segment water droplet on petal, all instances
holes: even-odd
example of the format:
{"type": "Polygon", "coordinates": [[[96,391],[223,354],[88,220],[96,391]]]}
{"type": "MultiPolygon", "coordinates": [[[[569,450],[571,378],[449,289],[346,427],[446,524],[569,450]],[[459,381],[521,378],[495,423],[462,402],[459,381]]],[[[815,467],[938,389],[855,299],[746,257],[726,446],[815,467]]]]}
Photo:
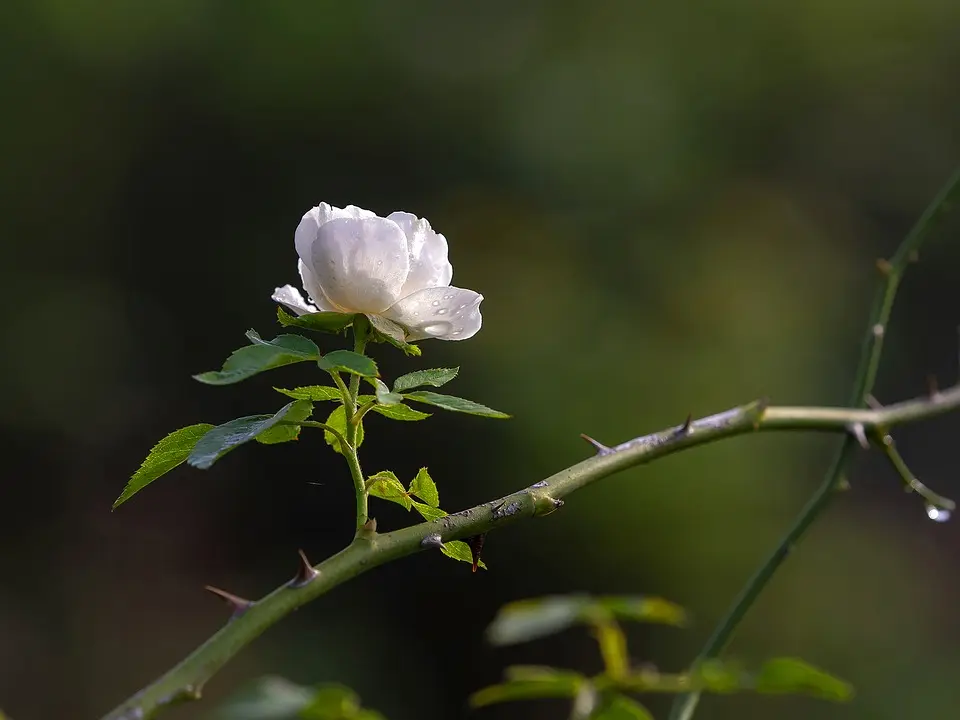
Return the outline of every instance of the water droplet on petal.
{"type": "Polygon", "coordinates": [[[451,294],[447,294],[443,296],[443,300],[451,300],[454,296],[451,294]]]}
{"type": "Polygon", "coordinates": [[[458,328],[452,332],[452,335],[458,335],[462,333],[463,329],[462,328],[458,328]]]}
{"type": "Polygon", "coordinates": [[[451,328],[451,324],[447,322],[437,322],[425,325],[421,329],[423,332],[433,336],[440,336],[448,334],[451,328]]]}
{"type": "Polygon", "coordinates": [[[436,300],[431,303],[432,305],[432,306],[436,307],[440,305],[440,301],[436,300]]]}
{"type": "Polygon", "coordinates": [[[459,310],[462,310],[466,308],[468,306],[465,304],[463,304],[459,306],[459,310]]]}
{"type": "Polygon", "coordinates": [[[928,504],[925,508],[928,518],[936,522],[947,522],[951,517],[951,511],[928,504]]]}
{"type": "Polygon", "coordinates": [[[435,315],[444,315],[448,312],[446,308],[440,308],[435,311],[435,315]]]}

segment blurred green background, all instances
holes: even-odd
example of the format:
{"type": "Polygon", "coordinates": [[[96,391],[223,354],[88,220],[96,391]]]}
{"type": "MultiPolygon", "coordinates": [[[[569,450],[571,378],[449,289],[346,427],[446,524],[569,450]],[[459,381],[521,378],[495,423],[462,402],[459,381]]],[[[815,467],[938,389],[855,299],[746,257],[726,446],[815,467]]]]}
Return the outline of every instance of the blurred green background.
{"type": "MultiPolygon", "coordinates": [[[[417,425],[371,420],[363,461],[370,472],[389,467],[405,479],[426,464],[439,484],[443,506],[455,510],[519,488],[588,455],[581,431],[610,444],[764,395],[779,403],[838,404],[846,400],[875,279],[874,260],[889,253],[955,165],[960,147],[960,4],[949,2],[611,2],[251,2],[243,0],[9,0],[0,5],[0,199],[0,321],[5,339],[0,378],[0,705],[15,719],[97,717],[186,654],[225,620],[224,608],[201,590],[207,582],[255,598],[293,575],[298,546],[318,561],[351,539],[352,489],[342,463],[311,434],[292,446],[242,448],[206,473],[180,468],[112,515],[109,506],[153,442],[175,427],[277,409],[284,401],[269,388],[316,377],[298,365],[232,388],[200,387],[189,374],[217,367],[250,327],[274,333],[273,287],[297,280],[292,233],[304,211],[321,201],[424,215],[450,242],[456,284],[483,292],[484,329],[465,343],[424,342],[422,362],[376,348],[388,375],[423,366],[462,365],[452,391],[515,414],[506,424],[449,414],[417,425]]],[[[496,679],[509,662],[552,662],[591,671],[599,665],[590,640],[578,632],[504,651],[487,648],[481,632],[503,601],[546,592],[651,593],[680,602],[694,615],[691,630],[632,629],[631,654],[667,670],[686,666],[746,578],[818,484],[836,437],[745,437],[665,459],[587,488],[549,519],[512,526],[487,538],[485,574],[430,553],[405,559],[339,588],[268,632],[210,683],[204,702],[169,713],[170,718],[209,718],[217,702],[252,678],[273,672],[303,683],[345,681],[392,720],[463,718],[467,693],[496,679]]],[[[775,578],[730,650],[749,665],[771,655],[799,655],[855,683],[859,696],[847,707],[794,698],[708,697],[700,718],[953,718],[960,698],[958,523],[933,524],[879,459],[861,456],[842,497],[775,578]]],[[[956,379],[960,220],[953,217],[908,276],[895,314],[877,395],[888,402],[922,393],[927,372],[956,379]]],[[[947,495],[960,493],[955,456],[959,416],[901,431],[899,446],[920,477],[947,495]]],[[[477,718],[562,718],[567,711],[550,703],[490,708],[477,718]]],[[[375,511],[383,529],[414,522],[402,509],[381,503],[375,511]]]]}

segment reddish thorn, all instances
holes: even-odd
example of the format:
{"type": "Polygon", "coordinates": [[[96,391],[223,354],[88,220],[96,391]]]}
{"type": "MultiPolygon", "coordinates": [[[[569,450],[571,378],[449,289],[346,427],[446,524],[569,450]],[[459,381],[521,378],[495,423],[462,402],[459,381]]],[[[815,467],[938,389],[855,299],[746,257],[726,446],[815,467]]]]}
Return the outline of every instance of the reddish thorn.
{"type": "Polygon", "coordinates": [[[207,585],[204,589],[220,598],[233,608],[233,614],[238,615],[244,612],[254,604],[253,602],[213,586],[207,585]]]}
{"type": "Polygon", "coordinates": [[[300,564],[296,575],[289,584],[294,587],[299,587],[307,584],[320,574],[312,565],[302,549],[298,549],[298,553],[300,558],[300,564]]]}

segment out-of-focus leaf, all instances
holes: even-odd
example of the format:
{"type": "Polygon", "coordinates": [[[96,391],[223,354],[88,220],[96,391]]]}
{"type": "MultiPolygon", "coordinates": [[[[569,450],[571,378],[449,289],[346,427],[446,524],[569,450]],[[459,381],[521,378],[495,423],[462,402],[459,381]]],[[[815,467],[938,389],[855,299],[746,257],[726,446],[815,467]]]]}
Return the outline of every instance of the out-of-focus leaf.
{"type": "Polygon", "coordinates": [[[487,638],[493,645],[505,645],[523,642],[557,633],[579,622],[584,608],[588,599],[583,596],[573,595],[569,596],[547,596],[542,598],[521,600],[508,603],[502,607],[487,630],[487,638]]]}
{"type": "Polygon", "coordinates": [[[431,507],[436,508],[439,506],[439,497],[438,490],[426,467],[422,467],[411,482],[409,489],[410,493],[418,497],[431,507]]]}
{"type": "Polygon", "coordinates": [[[440,368],[420,370],[398,377],[394,383],[393,391],[397,393],[405,392],[414,388],[427,385],[435,387],[440,387],[455,378],[459,371],[459,367],[453,368],[440,368]]]}
{"type": "MultiPolygon", "coordinates": [[[[332,411],[325,422],[325,424],[337,430],[346,438],[346,419],[344,406],[340,405],[332,411]]],[[[325,429],[324,434],[325,441],[338,453],[343,454],[344,450],[340,446],[339,440],[330,432],[325,429]]],[[[355,440],[358,448],[362,444],[364,437],[364,430],[362,422],[356,427],[356,436],[355,440]]]]}
{"type": "Polygon", "coordinates": [[[338,388],[330,386],[305,386],[292,389],[273,388],[278,392],[292,398],[300,400],[310,400],[315,402],[322,401],[329,401],[342,402],[342,397],[338,388]]]}
{"type": "Polygon", "coordinates": [[[344,686],[333,684],[318,687],[306,706],[299,712],[299,717],[305,720],[353,720],[360,711],[360,699],[354,691],[344,686]]]}
{"type": "Polygon", "coordinates": [[[216,713],[217,720],[294,720],[299,717],[300,711],[308,705],[314,694],[314,689],[300,686],[283,678],[270,676],[259,679],[249,687],[238,693],[221,706],[216,713]]]}
{"type": "Polygon", "coordinates": [[[344,372],[365,377],[376,377],[378,373],[377,365],[371,358],[349,350],[336,350],[326,354],[317,363],[322,370],[344,372]]]}
{"type": "Polygon", "coordinates": [[[704,690],[716,693],[731,693],[749,686],[749,679],[737,662],[713,659],[705,662],[701,665],[691,674],[694,683],[702,686],[704,690]]]}
{"type": "Polygon", "coordinates": [[[405,509],[410,510],[412,506],[412,502],[408,495],[406,490],[403,485],[392,471],[382,471],[370,476],[367,483],[367,487],[370,495],[394,502],[403,506],[405,509]]]}
{"type": "Polygon", "coordinates": [[[296,401],[287,404],[274,415],[258,415],[239,418],[211,429],[199,440],[187,459],[188,464],[201,469],[207,469],[219,459],[240,445],[252,440],[284,419],[297,402],[302,401],[296,401]]]}
{"type": "Polygon", "coordinates": [[[469,700],[470,705],[475,708],[508,701],[553,698],[575,698],[586,679],[578,673],[545,667],[519,667],[508,669],[507,674],[508,678],[505,682],[482,689],[473,694],[469,700]]]}
{"type": "MultiPolygon", "coordinates": [[[[276,444],[291,441],[297,439],[301,429],[301,425],[288,425],[284,424],[275,426],[263,432],[255,438],[261,444],[276,444]]],[[[298,422],[308,419],[313,411],[313,403],[308,400],[296,400],[284,418],[284,422],[298,422]]]]}
{"type": "Polygon", "coordinates": [[[496,419],[508,419],[510,415],[466,399],[435,393],[431,391],[415,391],[402,395],[406,399],[433,405],[448,410],[496,419]]]}
{"type": "Polygon", "coordinates": [[[686,613],[681,606],[658,597],[638,596],[602,596],[594,599],[594,603],[617,619],[627,621],[648,622],[680,626],[684,625],[686,621],[686,613]]]}
{"type": "Polygon", "coordinates": [[[220,371],[209,371],[193,376],[200,382],[212,385],[225,385],[239,382],[267,370],[295,363],[319,359],[320,353],[316,345],[308,339],[298,335],[281,335],[270,341],[264,341],[254,330],[248,330],[247,337],[254,344],[236,350],[227,358],[220,371]]]}
{"type": "Polygon", "coordinates": [[[775,658],[764,662],[755,679],[755,690],[760,693],[804,694],[832,701],[847,701],[853,697],[853,686],[838,678],[797,658],[775,658]]]}
{"type": "Polygon", "coordinates": [[[326,333],[338,333],[342,331],[353,323],[354,315],[334,312],[324,312],[312,313],[300,316],[293,316],[278,307],[277,312],[279,323],[286,327],[294,327],[326,333]]]}
{"type": "Polygon", "coordinates": [[[652,715],[641,705],[629,697],[622,695],[616,695],[605,700],[601,708],[592,716],[592,720],[654,720],[652,715]]]}
{"type": "Polygon", "coordinates": [[[639,596],[609,596],[594,598],[586,595],[573,594],[564,596],[550,596],[516,601],[503,606],[488,630],[488,640],[499,645],[523,642],[559,632],[575,624],[588,624],[599,625],[614,619],[672,624],[681,624],[684,616],[682,608],[659,598],[651,598],[639,596]]]}
{"type": "Polygon", "coordinates": [[[157,478],[175,468],[185,461],[201,438],[215,427],[211,424],[201,423],[179,429],[169,434],[159,441],[150,451],[140,467],[129,480],[112,507],[116,508],[157,478]]]}

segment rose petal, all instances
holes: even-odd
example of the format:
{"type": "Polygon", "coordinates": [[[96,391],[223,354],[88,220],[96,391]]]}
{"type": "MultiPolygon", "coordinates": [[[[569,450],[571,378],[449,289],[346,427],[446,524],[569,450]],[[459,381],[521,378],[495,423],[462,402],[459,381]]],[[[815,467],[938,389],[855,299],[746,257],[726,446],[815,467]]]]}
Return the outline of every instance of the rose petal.
{"type": "Polygon", "coordinates": [[[393,212],[387,218],[397,223],[406,235],[409,252],[410,270],[406,281],[401,291],[401,297],[405,297],[425,288],[449,286],[452,278],[452,266],[448,259],[448,245],[444,236],[435,232],[426,219],[418,219],[415,215],[405,212],[393,212]]]}
{"type": "Polygon", "coordinates": [[[406,237],[398,225],[391,220],[375,217],[365,218],[337,218],[322,224],[312,245],[312,253],[308,266],[327,299],[345,312],[380,313],[397,301],[409,271],[409,261],[406,237]]]}
{"type": "Polygon", "coordinates": [[[482,319],[479,306],[483,299],[482,295],[471,290],[452,287],[440,287],[421,290],[399,301],[381,314],[404,327],[408,331],[407,342],[428,338],[435,338],[447,340],[460,340],[470,338],[478,332],[482,323],[482,319]]]}
{"type": "Polygon", "coordinates": [[[271,297],[275,301],[285,306],[294,312],[298,316],[310,313],[317,312],[317,308],[306,302],[298,289],[289,284],[281,287],[277,287],[271,297]]]}
{"type": "Polygon", "coordinates": [[[295,246],[300,259],[309,264],[311,260],[312,245],[316,238],[319,227],[330,220],[338,218],[359,218],[376,217],[375,213],[363,209],[353,205],[349,205],[342,209],[332,206],[327,203],[321,203],[304,214],[295,232],[295,246]]]}
{"type": "Polygon", "coordinates": [[[307,292],[309,301],[316,305],[318,311],[330,311],[339,312],[342,310],[326,298],[318,281],[303,261],[299,259],[298,268],[304,289],[307,292]]]}

